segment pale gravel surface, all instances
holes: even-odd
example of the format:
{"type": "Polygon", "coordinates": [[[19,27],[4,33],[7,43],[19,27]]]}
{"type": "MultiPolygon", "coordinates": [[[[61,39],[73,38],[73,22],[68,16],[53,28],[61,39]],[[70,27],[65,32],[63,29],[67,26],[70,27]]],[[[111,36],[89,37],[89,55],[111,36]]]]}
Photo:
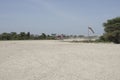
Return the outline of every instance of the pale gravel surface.
{"type": "Polygon", "coordinates": [[[49,41],[45,40],[47,41],[0,41],[0,80],[120,80],[120,45],[114,44],[107,44],[97,43],[99,44],[91,43],[72,43],[56,41],[49,41]]]}

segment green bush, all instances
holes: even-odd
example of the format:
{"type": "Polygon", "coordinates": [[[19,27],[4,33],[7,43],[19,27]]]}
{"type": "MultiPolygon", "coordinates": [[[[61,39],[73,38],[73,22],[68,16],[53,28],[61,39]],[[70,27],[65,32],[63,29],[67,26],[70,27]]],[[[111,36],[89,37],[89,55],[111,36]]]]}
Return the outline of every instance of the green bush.
{"type": "Polygon", "coordinates": [[[109,20],[105,23],[103,24],[104,26],[104,30],[105,32],[100,38],[101,41],[112,42],[119,44],[120,44],[120,17],[116,17],[116,18],[109,20]]]}

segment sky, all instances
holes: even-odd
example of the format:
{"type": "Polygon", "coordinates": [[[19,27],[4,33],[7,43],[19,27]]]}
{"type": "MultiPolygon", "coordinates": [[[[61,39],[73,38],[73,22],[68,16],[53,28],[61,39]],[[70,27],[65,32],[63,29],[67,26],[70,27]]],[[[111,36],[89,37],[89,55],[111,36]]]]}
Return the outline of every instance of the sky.
{"type": "Polygon", "coordinates": [[[120,0],[0,0],[0,33],[7,32],[18,32],[16,33],[23,32],[30,32],[34,34],[39,34],[43,33],[50,34],[55,33],[60,34],[64,34],[73,35],[71,34],[78,35],[87,35],[88,31],[88,26],[91,26],[94,31],[95,31],[95,35],[101,35],[104,33],[104,29],[103,24],[105,22],[109,19],[115,18],[116,17],[120,17],[120,0]]]}

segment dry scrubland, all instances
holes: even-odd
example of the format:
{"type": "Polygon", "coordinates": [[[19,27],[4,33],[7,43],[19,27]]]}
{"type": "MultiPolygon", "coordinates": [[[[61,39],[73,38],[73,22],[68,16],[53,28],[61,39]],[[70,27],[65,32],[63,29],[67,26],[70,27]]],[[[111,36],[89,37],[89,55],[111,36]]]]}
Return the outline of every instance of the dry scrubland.
{"type": "Polygon", "coordinates": [[[49,41],[45,40],[47,41],[0,41],[0,80],[120,80],[120,45],[112,44],[104,44],[100,43],[96,44],[92,43],[72,43],[57,41],[49,41]]]}

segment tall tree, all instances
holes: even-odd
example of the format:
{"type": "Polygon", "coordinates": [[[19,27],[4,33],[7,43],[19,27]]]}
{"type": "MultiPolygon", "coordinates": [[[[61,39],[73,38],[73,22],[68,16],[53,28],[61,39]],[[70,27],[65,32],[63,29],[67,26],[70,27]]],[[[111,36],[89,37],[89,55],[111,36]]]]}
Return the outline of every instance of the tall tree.
{"type": "Polygon", "coordinates": [[[29,38],[30,40],[30,32],[27,32],[26,36],[28,40],[29,38]]]}
{"type": "Polygon", "coordinates": [[[11,38],[10,34],[8,33],[2,33],[1,38],[3,40],[10,40],[11,38]]]}
{"type": "Polygon", "coordinates": [[[105,32],[101,38],[102,39],[106,41],[108,41],[116,43],[120,43],[120,17],[118,17],[108,20],[107,21],[107,22],[103,24],[104,26],[104,30],[105,32]]]}
{"type": "Polygon", "coordinates": [[[25,40],[26,38],[26,33],[24,32],[20,32],[20,40],[25,40]]]}
{"type": "Polygon", "coordinates": [[[40,37],[42,38],[40,39],[46,39],[47,37],[45,33],[42,33],[40,37]]]}
{"type": "Polygon", "coordinates": [[[11,36],[12,41],[13,40],[17,40],[18,36],[17,38],[17,33],[15,32],[11,32],[10,34],[11,36]]]}

